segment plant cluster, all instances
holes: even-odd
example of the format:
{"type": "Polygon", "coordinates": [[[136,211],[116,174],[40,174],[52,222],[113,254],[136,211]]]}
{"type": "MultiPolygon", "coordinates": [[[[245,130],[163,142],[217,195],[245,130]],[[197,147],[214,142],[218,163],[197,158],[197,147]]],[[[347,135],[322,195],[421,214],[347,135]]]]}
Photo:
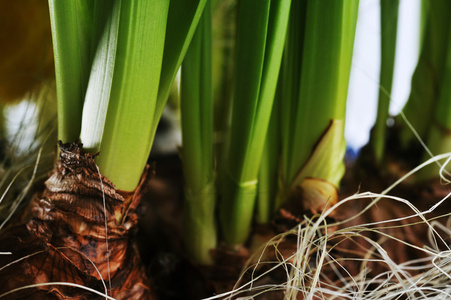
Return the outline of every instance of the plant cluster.
{"type": "MultiPolygon", "coordinates": [[[[93,154],[100,173],[111,181],[122,195],[131,195],[138,187],[146,167],[158,124],[179,70],[177,92],[180,102],[182,144],[179,150],[185,174],[184,231],[185,247],[190,258],[201,264],[214,264],[212,249],[219,247],[236,250],[247,244],[255,224],[270,224],[281,208],[296,220],[308,211],[315,215],[338,205],[340,184],[345,172],[344,158],[346,149],[344,134],[346,102],[358,13],[359,0],[258,0],[215,0],[166,0],[132,1],[49,0],[50,18],[54,57],[57,99],[58,139],[64,143],[81,141],[84,151],[93,154]]],[[[381,69],[378,113],[366,154],[381,174],[393,172],[392,158],[414,151],[416,160],[407,162],[412,166],[450,149],[451,116],[450,109],[451,48],[450,25],[451,3],[446,0],[423,1],[420,57],[412,81],[411,95],[403,112],[395,118],[395,126],[391,129],[387,124],[396,48],[396,29],[399,0],[381,0],[381,69]],[[396,151],[386,142],[397,137],[396,151]],[[424,149],[413,144],[423,140],[424,149]]],[[[318,259],[326,260],[327,235],[316,237],[318,230],[327,227],[322,215],[321,222],[308,220],[302,222],[314,227],[309,233],[299,226],[303,241],[311,241],[323,255],[318,259]]],[[[417,182],[438,177],[438,168],[427,167],[415,176],[417,182]]],[[[134,202],[125,196],[124,209],[114,217],[120,224],[134,202]]],[[[437,160],[441,174],[447,174],[446,165],[437,160]]],[[[294,258],[294,270],[302,268],[294,258]]],[[[318,281],[319,270],[311,278],[318,281]]],[[[353,235],[362,228],[354,228],[353,235]]]]}

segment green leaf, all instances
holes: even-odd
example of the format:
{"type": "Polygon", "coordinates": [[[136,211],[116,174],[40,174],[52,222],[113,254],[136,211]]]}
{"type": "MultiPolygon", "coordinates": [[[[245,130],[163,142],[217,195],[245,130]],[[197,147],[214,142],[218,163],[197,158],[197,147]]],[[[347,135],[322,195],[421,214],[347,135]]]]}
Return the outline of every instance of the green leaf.
{"type": "MultiPolygon", "coordinates": [[[[428,10],[429,14],[426,24],[421,51],[418,63],[412,78],[411,91],[409,98],[403,110],[404,115],[420,137],[424,140],[426,140],[428,132],[439,95],[440,87],[444,74],[447,46],[447,39],[450,29],[450,25],[451,3],[446,0],[437,0],[435,1],[430,1],[428,10]]],[[[410,128],[405,122],[401,116],[397,116],[396,121],[401,128],[400,138],[403,147],[410,147],[412,143],[417,143],[417,138],[410,128]]]]}
{"type": "Polygon", "coordinates": [[[71,142],[78,139],[81,126],[81,118],[84,95],[88,81],[90,69],[89,62],[89,56],[91,44],[91,35],[94,29],[93,23],[89,21],[91,14],[89,1],[77,0],[58,1],[54,0],[49,0],[49,4],[55,64],[55,70],[57,90],[58,108],[58,138],[64,142],[71,142]]]}
{"type": "Polygon", "coordinates": [[[159,86],[158,98],[154,122],[155,129],[151,136],[154,136],[158,122],[168,98],[173,82],[182,62],[198,24],[207,0],[197,0],[193,1],[177,0],[171,0],[168,17],[168,25],[166,31],[166,38],[165,43],[161,78],[159,86]]]}
{"type": "Polygon", "coordinates": [[[136,188],[148,158],[153,139],[150,134],[154,129],[154,117],[161,71],[167,20],[169,5],[167,0],[154,0],[150,1],[126,1],[122,3],[118,37],[118,42],[113,82],[103,136],[100,148],[101,155],[96,160],[101,172],[106,176],[121,190],[131,191],[136,188]]]}
{"type": "Polygon", "coordinates": [[[85,149],[95,153],[99,151],[100,145],[103,135],[110,97],[113,81],[114,68],[115,64],[121,5],[121,1],[113,1],[111,2],[105,2],[106,6],[102,8],[110,13],[104,24],[98,25],[105,30],[99,36],[99,40],[96,44],[98,44],[93,60],[83,108],[82,123],[80,139],[85,149]],[[108,7],[109,3],[113,7],[108,7]]]}
{"type": "Polygon", "coordinates": [[[377,165],[381,163],[384,155],[385,147],[387,120],[389,116],[389,110],[394,68],[395,60],[396,48],[397,28],[398,16],[399,0],[381,0],[381,65],[379,85],[380,85],[378,103],[377,118],[372,133],[370,141],[372,145],[377,165]]]}
{"type": "Polygon", "coordinates": [[[190,257],[199,263],[210,264],[213,260],[210,254],[210,250],[216,247],[217,237],[216,238],[215,207],[216,199],[213,148],[213,106],[212,83],[212,48],[211,25],[211,10],[210,1],[208,1],[192,41],[183,62],[181,71],[181,106],[182,138],[183,144],[181,154],[183,162],[185,178],[184,232],[185,245],[190,257]]]}
{"type": "Polygon", "coordinates": [[[280,139],[279,134],[280,130],[279,125],[280,111],[279,113],[281,99],[280,96],[280,90],[278,90],[272,112],[269,126],[262,156],[258,177],[258,193],[257,200],[256,221],[261,224],[267,224],[271,221],[276,208],[275,204],[278,185],[278,175],[280,159],[280,139]]]}
{"type": "MultiPolygon", "coordinates": [[[[296,175],[311,155],[315,144],[328,126],[332,120],[344,120],[345,116],[346,102],[358,8],[358,0],[340,0],[338,1],[309,1],[307,5],[304,42],[298,41],[303,44],[299,91],[296,82],[292,82],[289,98],[283,97],[289,104],[284,106],[281,117],[286,124],[282,125],[283,130],[289,126],[290,130],[288,134],[282,133],[283,141],[283,157],[282,162],[283,178],[286,188],[290,187],[296,175]]],[[[334,153],[335,149],[331,149],[326,155],[339,159],[334,153]]],[[[283,75],[283,80],[290,80],[290,72],[283,75]]],[[[343,153],[340,148],[338,153],[343,153]]]]}
{"type": "Polygon", "coordinates": [[[280,1],[261,1],[257,7],[254,1],[244,0],[240,2],[238,21],[237,49],[234,98],[232,106],[232,117],[229,143],[227,149],[227,160],[222,171],[225,177],[222,189],[223,193],[220,211],[224,237],[228,244],[235,245],[244,242],[249,232],[255,203],[257,179],[258,174],[277,84],[277,80],[281,62],[290,5],[290,0],[280,1]]]}

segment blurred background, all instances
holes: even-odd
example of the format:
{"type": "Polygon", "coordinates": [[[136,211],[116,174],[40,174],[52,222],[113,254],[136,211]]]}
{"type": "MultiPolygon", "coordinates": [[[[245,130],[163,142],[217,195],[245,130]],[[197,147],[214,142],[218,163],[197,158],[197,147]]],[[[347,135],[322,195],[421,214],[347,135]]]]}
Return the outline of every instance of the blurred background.
{"type": "MultiPolygon", "coordinates": [[[[359,15],[357,25],[349,90],[348,95],[345,135],[350,152],[356,152],[369,141],[369,132],[375,121],[377,109],[377,102],[379,85],[380,59],[380,0],[360,0],[359,7],[359,15]]],[[[411,79],[414,70],[416,66],[419,52],[419,37],[420,15],[421,0],[400,0],[394,78],[392,90],[392,100],[390,106],[390,115],[396,115],[401,111],[409,96],[411,79]]]]}

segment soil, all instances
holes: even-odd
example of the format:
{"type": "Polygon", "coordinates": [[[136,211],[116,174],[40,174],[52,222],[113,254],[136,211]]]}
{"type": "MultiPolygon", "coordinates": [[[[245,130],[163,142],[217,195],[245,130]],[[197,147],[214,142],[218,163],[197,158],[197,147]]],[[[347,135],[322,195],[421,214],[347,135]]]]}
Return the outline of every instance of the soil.
{"type": "MultiPolygon", "coordinates": [[[[153,159],[157,174],[150,184],[150,188],[143,204],[145,213],[141,219],[138,238],[143,260],[148,266],[147,270],[159,299],[200,299],[230,291],[237,284],[240,274],[244,277],[238,282],[245,283],[252,277],[265,272],[268,268],[263,267],[258,269],[254,275],[249,272],[241,273],[250,256],[248,249],[235,252],[220,247],[213,252],[217,263],[213,266],[197,266],[184,255],[182,239],[183,184],[182,165],[177,155],[153,159]]],[[[380,233],[370,230],[363,232],[361,237],[347,238],[338,236],[334,242],[337,247],[333,250],[334,256],[348,259],[342,264],[347,271],[346,275],[357,275],[363,266],[362,262],[350,261],[349,258],[371,258],[367,252],[373,248],[366,238],[380,243],[393,261],[399,264],[410,260],[425,257],[424,252],[416,250],[400,241],[408,242],[420,248],[431,244],[428,234],[428,227],[423,224],[420,218],[416,217],[405,220],[394,221],[371,227],[378,229],[380,233]],[[395,237],[400,240],[385,239],[384,235],[395,237]]],[[[436,181],[426,183],[415,188],[408,184],[402,185],[389,194],[403,197],[409,200],[423,212],[449,193],[451,189],[436,181]]],[[[387,199],[382,199],[359,217],[336,228],[329,228],[329,230],[338,230],[356,225],[402,218],[414,213],[406,204],[387,199]]],[[[354,165],[348,165],[347,177],[343,181],[340,200],[359,191],[383,191],[395,177],[372,176],[369,172],[364,174],[354,165]]],[[[277,216],[270,226],[255,228],[253,240],[260,238],[268,240],[267,236],[273,236],[295,226],[299,220],[303,220],[305,216],[312,217],[311,212],[295,212],[285,211],[277,216]]],[[[334,216],[336,222],[356,216],[370,203],[370,199],[350,202],[341,206],[334,216]]],[[[286,282],[286,271],[281,268],[272,272],[257,284],[277,284],[286,282]]],[[[297,236],[290,236],[278,248],[287,257],[297,250],[297,236]]],[[[364,265],[369,271],[368,276],[375,276],[390,269],[384,262],[373,262],[364,265]]],[[[283,291],[262,294],[254,299],[283,299],[283,291]]],[[[326,267],[324,272],[332,282],[339,283],[337,275],[326,267]]],[[[450,210],[450,205],[444,205],[441,209],[427,215],[431,218],[450,210]]],[[[268,251],[266,258],[270,261],[276,259],[274,252],[268,251]]],[[[372,258],[377,259],[382,258],[375,252],[372,258]]],[[[445,223],[448,218],[442,217],[439,221],[445,223]]],[[[450,242],[448,237],[443,233],[445,242],[450,242]]]]}
{"type": "MultiPolygon", "coordinates": [[[[282,233],[295,226],[306,217],[313,218],[311,212],[282,210],[271,225],[255,227],[252,237],[246,247],[235,251],[221,247],[212,251],[216,263],[212,266],[202,266],[194,264],[185,254],[182,235],[183,197],[183,175],[181,162],[177,155],[150,158],[153,177],[149,182],[145,192],[141,190],[141,205],[130,210],[127,219],[131,228],[114,248],[123,249],[109,254],[111,259],[119,263],[122,250],[129,254],[123,257],[122,266],[128,265],[112,275],[114,293],[120,299],[194,299],[202,299],[230,291],[269,270],[273,265],[265,265],[242,273],[244,267],[249,265],[251,256],[256,243],[261,245],[278,233],[282,233]],[[136,238],[138,253],[131,238],[135,235],[137,218],[139,220],[136,238]],[[141,290],[131,290],[125,282],[138,284],[141,290]]],[[[78,254],[58,249],[59,246],[68,244],[82,251],[105,270],[101,263],[102,257],[97,257],[100,240],[97,236],[100,229],[84,234],[87,239],[73,233],[73,223],[96,222],[104,219],[95,217],[103,214],[103,205],[94,203],[94,209],[98,214],[82,214],[89,217],[79,220],[75,216],[65,214],[70,207],[70,200],[53,196],[48,183],[45,195],[36,194],[27,212],[35,217],[30,220],[19,220],[4,233],[0,242],[0,252],[15,250],[14,256],[0,256],[0,265],[4,265],[16,258],[39,251],[45,251],[45,256],[38,255],[28,262],[15,266],[26,276],[11,276],[11,272],[0,272],[0,293],[25,284],[50,281],[64,281],[71,277],[73,282],[91,286],[99,291],[103,288],[91,266],[78,254]],[[63,271],[56,274],[51,271],[56,263],[63,271]],[[64,241],[58,238],[66,236],[64,241]],[[46,210],[54,212],[49,215],[46,210]]],[[[364,268],[368,269],[368,276],[375,276],[390,269],[386,264],[376,260],[381,258],[377,252],[368,257],[368,252],[373,246],[368,240],[378,241],[394,262],[401,263],[413,259],[424,257],[424,253],[407,246],[401,241],[408,242],[421,248],[430,244],[428,229],[419,218],[399,219],[413,213],[406,204],[389,200],[382,200],[360,216],[335,228],[328,228],[329,232],[337,232],[329,246],[334,257],[344,259],[342,276],[357,275],[364,268]],[[339,234],[341,229],[363,224],[393,219],[400,220],[372,226],[370,230],[361,232],[361,236],[349,237],[339,234]],[[375,258],[367,265],[349,258],[375,258]],[[399,240],[385,239],[384,234],[395,237],[399,240]],[[380,233],[373,231],[376,226],[380,233]]],[[[390,194],[401,195],[423,210],[429,208],[449,193],[450,189],[436,181],[417,186],[402,185],[390,194]]],[[[343,183],[341,200],[358,191],[381,191],[388,185],[386,177],[373,175],[369,172],[356,171],[351,164],[343,183]]],[[[63,287],[45,287],[45,288],[23,290],[16,299],[39,299],[72,295],[73,299],[90,299],[90,294],[78,289],[63,287]]],[[[274,261],[282,257],[288,257],[297,250],[297,236],[291,233],[279,243],[277,256],[273,248],[269,248],[262,258],[268,261],[274,261]]],[[[350,202],[340,206],[332,221],[341,221],[357,215],[367,206],[371,199],[350,202]]],[[[286,280],[286,270],[280,266],[254,284],[254,288],[267,284],[283,284],[286,280]]],[[[98,176],[94,169],[73,172],[81,166],[67,164],[59,167],[60,173],[69,172],[66,181],[84,171],[98,181],[98,176]]],[[[321,272],[332,283],[339,286],[340,282],[337,272],[326,265],[321,272]]],[[[120,198],[112,192],[110,202],[112,206],[108,208],[111,223],[116,209],[122,209],[120,198]]],[[[283,291],[272,291],[258,296],[253,299],[283,299],[283,291]]],[[[428,217],[449,211],[449,205],[443,205],[440,210],[430,213],[428,217]]],[[[113,231],[110,236],[112,247],[118,237],[113,231]]],[[[108,255],[104,246],[100,245],[102,255],[108,255]]],[[[443,232],[444,241],[449,244],[449,237],[443,232]]],[[[62,178],[57,169],[53,176],[62,178]]],[[[82,210],[89,207],[82,205],[78,209],[82,210]]],[[[95,226],[104,227],[103,221],[95,226]]],[[[108,186],[108,180],[103,178],[104,183],[108,186]]],[[[443,224],[448,218],[441,218],[443,224]]],[[[303,299],[300,293],[297,299],[303,299]]]]}

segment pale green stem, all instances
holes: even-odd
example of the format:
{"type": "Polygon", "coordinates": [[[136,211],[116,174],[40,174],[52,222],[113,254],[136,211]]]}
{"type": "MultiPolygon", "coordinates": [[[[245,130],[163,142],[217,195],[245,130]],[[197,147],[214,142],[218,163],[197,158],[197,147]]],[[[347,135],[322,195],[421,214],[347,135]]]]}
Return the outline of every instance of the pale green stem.
{"type": "Polygon", "coordinates": [[[281,170],[276,204],[277,208],[290,197],[303,201],[303,208],[317,211],[328,201],[336,201],[336,191],[345,169],[343,160],[345,152],[344,129],[345,110],[358,9],[358,0],[339,0],[335,1],[314,1],[300,2],[294,7],[298,11],[292,11],[292,15],[302,19],[291,19],[284,61],[284,67],[282,77],[282,105],[281,126],[282,147],[281,170]]]}
{"type": "MultiPolygon", "coordinates": [[[[448,37],[450,24],[451,6],[449,0],[438,0],[429,2],[429,16],[427,20],[422,47],[418,63],[412,78],[411,93],[406,105],[403,110],[404,114],[419,136],[422,140],[427,140],[427,133],[429,129],[437,101],[441,83],[443,79],[444,73],[447,43],[447,39],[442,37],[448,37]]],[[[416,136],[399,115],[396,120],[401,128],[401,133],[400,137],[402,146],[406,149],[418,143],[416,136]]]]}
{"type": "Polygon", "coordinates": [[[389,114],[390,99],[392,87],[395,58],[396,48],[397,28],[398,16],[399,0],[381,0],[381,65],[379,85],[380,85],[378,103],[377,118],[371,136],[371,142],[375,157],[376,164],[380,165],[384,157],[387,125],[389,114]]]}
{"type": "MultiPolygon", "coordinates": [[[[110,3],[113,7],[109,16],[106,21],[105,25],[100,27],[104,27],[104,31],[100,34],[97,48],[93,60],[83,108],[82,123],[80,139],[85,149],[94,153],[98,152],[103,135],[113,79],[115,61],[116,57],[117,41],[119,26],[121,3],[120,1],[115,1],[110,3]]],[[[110,10],[108,6],[102,8],[110,10]]]]}
{"type": "MultiPolygon", "coordinates": [[[[332,120],[344,120],[349,79],[358,9],[358,0],[338,0],[336,1],[312,1],[307,3],[306,28],[302,61],[302,69],[300,81],[299,102],[292,125],[294,129],[291,136],[291,152],[287,160],[289,165],[285,168],[287,172],[285,178],[288,186],[311,154],[313,148],[332,120]]],[[[334,156],[332,148],[329,155],[334,156]]],[[[337,185],[338,181],[332,183],[337,185]]]]}
{"type": "MultiPolygon", "coordinates": [[[[443,79],[440,85],[439,95],[432,122],[428,132],[428,136],[427,145],[430,151],[433,155],[437,155],[451,151],[451,84],[450,86],[451,78],[451,30],[446,38],[445,35],[442,39],[447,40],[447,55],[444,64],[445,69],[443,79]]],[[[417,180],[427,180],[437,178],[439,178],[439,165],[433,164],[421,170],[417,176],[417,180]]],[[[423,160],[426,160],[430,158],[429,152],[423,156],[423,160]]],[[[444,169],[450,171],[451,167],[444,169]]]]}
{"type": "Polygon", "coordinates": [[[235,89],[232,110],[232,120],[230,134],[230,141],[226,155],[227,162],[223,166],[224,181],[222,185],[222,198],[220,210],[220,216],[225,242],[231,246],[241,244],[247,239],[250,229],[254,208],[258,174],[273,103],[281,61],[290,5],[290,1],[261,1],[257,8],[253,0],[242,0],[240,4],[238,20],[237,52],[236,60],[235,89]]]}
{"type": "Polygon", "coordinates": [[[183,145],[181,152],[184,168],[185,179],[184,232],[185,247],[192,258],[199,263],[209,264],[213,262],[210,252],[216,245],[215,203],[216,199],[214,173],[213,148],[213,102],[212,87],[211,10],[210,1],[208,1],[196,31],[182,65],[181,84],[181,112],[183,145]]]}

